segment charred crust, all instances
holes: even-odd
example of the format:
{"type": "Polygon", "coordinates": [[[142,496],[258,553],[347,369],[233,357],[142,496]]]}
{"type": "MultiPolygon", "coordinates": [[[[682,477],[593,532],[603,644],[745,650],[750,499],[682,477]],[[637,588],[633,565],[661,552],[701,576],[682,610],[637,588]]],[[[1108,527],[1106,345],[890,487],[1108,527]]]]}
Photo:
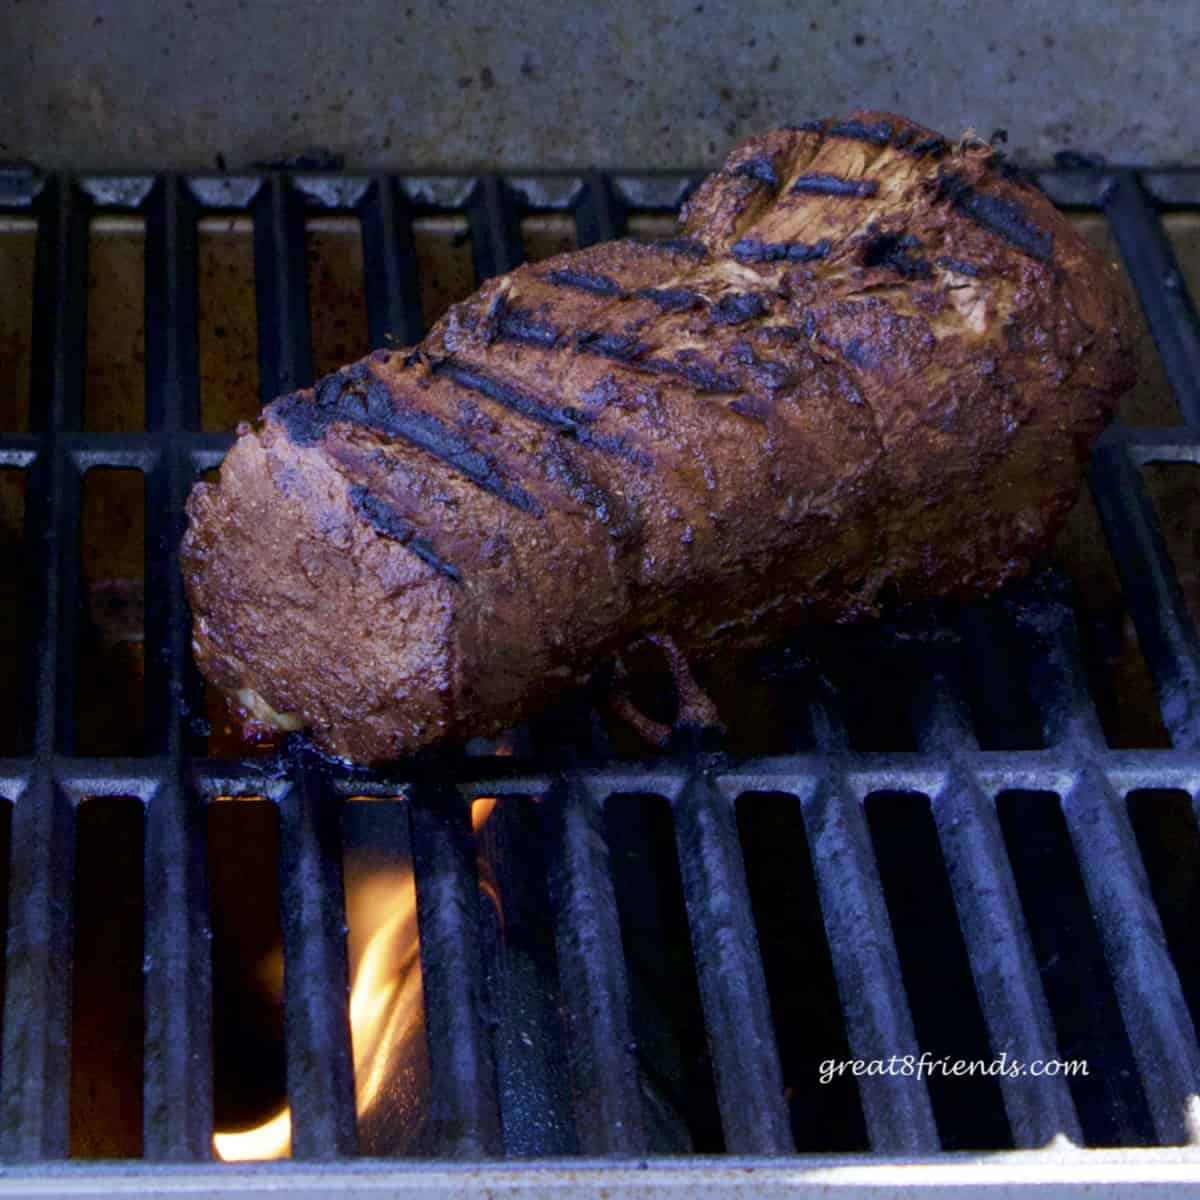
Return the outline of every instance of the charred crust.
{"type": "Polygon", "coordinates": [[[504,294],[500,292],[489,307],[485,320],[484,340],[486,345],[496,338],[546,349],[551,348],[559,341],[562,332],[547,322],[535,318],[529,311],[509,306],[504,294]]]}
{"type": "Polygon", "coordinates": [[[589,509],[613,539],[628,541],[640,526],[640,522],[625,501],[617,498],[593,479],[582,465],[574,459],[563,445],[552,441],[545,446],[539,457],[541,467],[548,479],[561,487],[582,507],[589,509]]]}
{"type": "Polygon", "coordinates": [[[772,188],[778,187],[779,181],[771,156],[764,154],[759,154],[740,163],[731,171],[734,176],[747,178],[772,188]]]}
{"type": "Polygon", "coordinates": [[[763,263],[783,261],[796,262],[804,262],[820,260],[828,256],[832,248],[830,239],[822,239],[815,243],[768,243],[752,237],[736,242],[731,249],[731,253],[735,260],[744,263],[763,263]]]}
{"type": "Polygon", "coordinates": [[[740,391],[741,380],[732,374],[720,371],[718,367],[702,358],[698,351],[682,350],[677,352],[672,360],[658,359],[647,359],[637,365],[642,369],[658,374],[675,376],[685,381],[702,393],[726,393],[740,391]]]}
{"type": "Polygon", "coordinates": [[[764,297],[756,293],[732,293],[725,296],[711,308],[711,317],[715,324],[735,326],[762,316],[767,311],[768,305],[764,297]]]}
{"type": "Polygon", "coordinates": [[[525,388],[516,386],[476,367],[447,358],[433,366],[434,373],[461,388],[484,396],[502,406],[597,451],[623,458],[640,466],[647,465],[645,457],[620,438],[596,433],[588,427],[595,419],[595,415],[572,406],[554,405],[525,388]]]}
{"type": "Polygon", "coordinates": [[[919,240],[912,236],[904,236],[894,233],[878,233],[864,243],[861,252],[861,262],[864,267],[873,268],[880,267],[893,270],[906,279],[927,278],[931,276],[932,270],[928,262],[909,253],[920,246],[919,240]]]}
{"type": "Polygon", "coordinates": [[[439,362],[433,369],[434,373],[461,388],[481,394],[501,405],[530,419],[559,431],[578,436],[584,424],[594,419],[591,415],[569,406],[554,405],[544,401],[526,389],[517,387],[477,368],[464,365],[450,357],[439,362]]]}
{"type": "Polygon", "coordinates": [[[801,194],[860,199],[866,199],[875,196],[878,190],[878,181],[873,179],[850,179],[828,174],[805,174],[797,178],[791,189],[792,194],[801,194]]]}
{"type": "Polygon", "coordinates": [[[1035,225],[1022,205],[1015,201],[980,192],[958,174],[939,169],[937,181],[937,193],[939,197],[948,199],[955,209],[977,225],[1007,242],[1030,257],[1043,263],[1051,263],[1053,256],[1053,235],[1035,225]]]}
{"type": "Polygon", "coordinates": [[[324,378],[316,386],[311,398],[304,393],[295,393],[279,400],[268,410],[294,444],[303,447],[319,444],[332,424],[348,424],[412,445],[516,509],[539,516],[544,515],[538,501],[501,475],[496,463],[460,435],[426,412],[398,407],[399,397],[371,372],[365,363],[360,363],[324,378]]]}
{"type": "Polygon", "coordinates": [[[838,123],[828,127],[827,136],[844,138],[866,142],[879,146],[887,146],[893,134],[893,125],[886,121],[870,123],[851,120],[838,123]]]}
{"type": "Polygon", "coordinates": [[[901,146],[898,138],[894,144],[895,148],[901,149],[915,157],[921,157],[928,156],[936,160],[944,157],[949,148],[949,144],[943,137],[936,135],[931,135],[916,141],[912,141],[901,146]]]}
{"type": "Polygon", "coordinates": [[[633,335],[606,333],[590,330],[580,330],[575,333],[574,344],[577,350],[626,363],[635,362],[646,354],[650,348],[633,335]]]}
{"type": "Polygon", "coordinates": [[[623,295],[623,290],[619,284],[609,276],[603,274],[582,272],[564,268],[550,271],[540,277],[546,282],[554,286],[576,289],[607,297],[618,297],[623,295]]]}
{"type": "Polygon", "coordinates": [[[418,537],[416,529],[393,508],[362,486],[351,486],[348,490],[348,497],[354,511],[380,536],[404,546],[438,573],[455,582],[461,582],[462,578],[460,571],[437,554],[430,543],[425,539],[418,537]]]}
{"type": "Polygon", "coordinates": [[[708,258],[708,249],[703,242],[696,238],[681,237],[662,239],[632,239],[637,243],[645,247],[666,253],[676,254],[697,261],[702,261],[708,258]]]}
{"type": "Polygon", "coordinates": [[[687,289],[671,289],[645,288],[631,294],[633,298],[649,301],[666,312],[685,311],[703,306],[706,300],[698,293],[687,289]]]}

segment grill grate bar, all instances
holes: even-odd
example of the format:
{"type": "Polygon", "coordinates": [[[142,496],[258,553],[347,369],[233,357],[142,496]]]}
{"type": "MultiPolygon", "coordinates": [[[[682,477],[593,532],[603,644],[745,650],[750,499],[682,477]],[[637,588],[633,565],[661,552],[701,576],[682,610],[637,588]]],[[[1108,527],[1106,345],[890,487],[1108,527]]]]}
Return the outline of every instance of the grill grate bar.
{"type": "Polygon", "coordinates": [[[645,1152],[647,1146],[629,1015],[629,986],[621,946],[618,914],[601,811],[603,799],[590,795],[579,779],[560,781],[547,796],[548,818],[553,824],[548,872],[551,899],[555,916],[555,939],[560,985],[563,993],[575,1113],[581,1153],[592,1155],[631,1155],[645,1152]]]}
{"type": "Polygon", "coordinates": [[[338,803],[324,794],[313,772],[307,771],[285,793],[280,804],[280,909],[285,961],[285,1029],[288,1095],[292,1114],[292,1157],[306,1159],[321,1159],[353,1154],[357,1146],[354,1079],[347,1024],[347,997],[349,990],[338,803]]]}
{"type": "Polygon", "coordinates": [[[621,237],[624,233],[627,216],[625,206],[617,196],[608,177],[591,173],[585,180],[575,205],[575,216],[578,245],[582,248],[621,237]]]}
{"type": "Polygon", "coordinates": [[[1165,370],[1187,423],[1200,425],[1200,322],[1167,235],[1150,198],[1136,173],[1127,170],[1107,179],[1101,193],[1104,207],[1157,346],[1165,370]]]}
{"type": "MultiPolygon", "coordinates": [[[[856,1059],[879,1060],[919,1053],[897,954],[861,801],[852,793],[837,766],[846,748],[845,728],[835,714],[819,703],[811,713],[819,741],[831,756],[829,772],[801,799],[802,813],[850,1049],[856,1059]]],[[[878,1153],[932,1153],[941,1147],[926,1083],[914,1075],[860,1075],[859,1090],[871,1148],[878,1153]]]]}
{"type": "MultiPolygon", "coordinates": [[[[326,816],[315,813],[321,799],[310,767],[298,762],[292,773],[293,786],[279,798],[282,896],[281,913],[284,937],[286,1076],[292,1115],[292,1150],[294,1158],[330,1158],[351,1152],[356,1143],[353,1074],[348,1018],[344,899],[335,803],[326,816]]],[[[256,201],[254,240],[259,324],[260,381],[264,403],[285,390],[308,386],[313,374],[306,271],[304,210],[302,202],[285,177],[271,176],[256,201]]]]}
{"type": "Polygon", "coordinates": [[[794,1150],[780,1064],[733,807],[733,799],[719,792],[708,777],[696,775],[688,781],[673,807],[681,873],[726,1146],[728,1152],[747,1154],[785,1154],[794,1150]],[[737,1039],[722,1036],[722,1030],[737,1030],[737,1039]]]}
{"type": "Polygon", "coordinates": [[[1072,611],[1064,599],[1051,598],[1025,625],[1030,636],[1029,657],[1044,666],[1033,682],[1036,697],[1047,716],[1047,735],[1052,742],[1074,741],[1079,748],[1081,770],[1074,785],[1062,797],[1063,810],[1105,954],[1158,1137],[1165,1144],[1181,1144],[1200,1137],[1200,1047],[1160,921],[1125,805],[1094,758],[1094,750],[1104,744],[1087,690],[1072,611]],[[1063,720],[1063,711],[1091,716],[1063,720]]]}
{"type": "Polygon", "coordinates": [[[1177,575],[1173,568],[1153,507],[1127,448],[1116,439],[1105,439],[1095,452],[1091,474],[1092,491],[1120,577],[1125,600],[1137,630],[1139,642],[1155,684],[1164,723],[1174,746],[1189,749],[1200,748],[1200,643],[1177,575]]]}
{"type": "MultiPolygon", "coordinates": [[[[968,770],[954,762],[942,788],[931,797],[932,811],[993,1054],[1027,1062],[1058,1059],[1055,1031],[993,802],[968,770]]],[[[1000,1086],[1015,1147],[1037,1148],[1061,1133],[1079,1145],[1084,1138],[1068,1083],[1062,1076],[1037,1078],[1003,1075],[1000,1086]]],[[[954,760],[976,741],[960,699],[946,675],[934,676],[921,700],[925,748],[941,752],[954,760]]]]}
{"type": "MultiPolygon", "coordinates": [[[[180,445],[168,442],[161,453],[141,451],[130,463],[147,471],[146,608],[145,624],[147,749],[165,756],[161,782],[148,796],[145,844],[144,1051],[143,1147],[150,1160],[205,1160],[210,1157],[213,1119],[211,989],[211,947],[207,925],[207,866],[204,845],[203,804],[191,786],[184,767],[185,736],[180,709],[189,693],[200,693],[192,661],[177,547],[184,528],[184,505],[193,474],[180,445]]],[[[169,176],[160,181],[148,204],[146,253],[146,389],[148,426],[167,437],[198,426],[196,212],[179,179],[169,176]]]]}
{"type": "Polygon", "coordinates": [[[200,426],[200,402],[198,340],[198,286],[197,207],[178,176],[167,175],[158,183],[148,202],[146,220],[146,252],[145,309],[148,321],[146,352],[146,393],[148,430],[198,430],[200,426]]]}
{"type": "Polygon", "coordinates": [[[525,261],[518,206],[509,186],[497,176],[489,175],[481,178],[472,190],[467,205],[467,213],[471,234],[476,278],[479,282],[514,269],[525,261]]]}
{"type": "Polygon", "coordinates": [[[393,177],[381,176],[373,180],[361,206],[365,278],[370,340],[374,348],[392,344],[408,346],[418,341],[425,330],[417,278],[411,214],[407,200],[393,177]]]}
{"type": "Polygon", "coordinates": [[[57,749],[69,753],[73,745],[78,564],[75,553],[80,519],[80,478],[61,448],[61,434],[80,425],[85,375],[88,207],[68,177],[49,179],[38,202],[30,424],[42,437],[43,449],[30,472],[25,537],[32,561],[30,641],[32,656],[26,712],[33,713],[34,762],[31,780],[17,798],[13,814],[7,966],[0,1101],[3,1111],[0,1151],[12,1158],[65,1157],[68,1144],[71,910],[74,870],[74,820],[70,802],[54,781],[53,754],[57,749]]]}
{"type": "MultiPolygon", "coordinates": [[[[64,1157],[68,1146],[67,1082],[75,802],[81,794],[138,795],[147,806],[145,1150],[156,1159],[207,1158],[211,1131],[211,959],[206,927],[203,801],[219,794],[265,794],[279,804],[288,1020],[288,1080],[297,1157],[339,1157],[355,1152],[337,804],[353,794],[400,795],[410,779],[332,778],[294,762],[283,779],[254,764],[188,760],[183,702],[196,694],[176,548],[187,489],[196,472],[218,464],[232,437],[198,432],[196,220],[201,208],[254,213],[262,399],[310,383],[312,359],[304,255],[305,205],[361,218],[371,341],[412,343],[423,331],[411,231],[413,210],[466,212],[480,279],[523,262],[520,216],[526,208],[573,213],[581,246],[621,235],[629,208],[673,208],[689,183],[686,176],[589,176],[569,186],[523,189],[507,178],[314,177],[47,179],[5,203],[39,215],[31,434],[0,436],[0,464],[28,468],[27,545],[35,556],[26,690],[33,756],[0,762],[0,793],[15,800],[0,1150],[10,1158],[64,1157]],[[139,469],[147,475],[147,646],[164,648],[147,659],[148,756],[134,759],[73,759],[81,474],[96,465],[139,469]],[[99,434],[80,430],[85,374],[88,218],[92,209],[146,213],[147,433],[99,434]]],[[[615,790],[676,796],[676,840],[729,1150],[787,1152],[791,1137],[771,1067],[776,1055],[730,804],[744,790],[787,790],[801,803],[854,1055],[873,1059],[911,1051],[916,1042],[860,802],[872,789],[896,788],[929,794],[990,1038],[1018,1058],[1054,1057],[1054,1034],[990,796],[1007,787],[1056,791],[1062,802],[1159,1137],[1170,1142],[1197,1137],[1200,1055],[1121,797],[1131,788],[1200,787],[1200,645],[1137,467],[1143,462],[1200,460],[1200,438],[1190,429],[1112,430],[1098,452],[1091,481],[1175,750],[1111,751],[1105,745],[1080,671],[1067,606],[1038,593],[1016,605],[1051,741],[1047,751],[978,751],[949,684],[925,705],[919,754],[852,754],[838,722],[814,712],[823,753],[739,763],[696,780],[688,763],[573,771],[566,781],[527,763],[475,794],[544,794],[551,832],[550,872],[560,984],[565,998],[576,1129],[585,1154],[641,1154],[648,1145],[628,1015],[628,985],[599,806],[615,790]]],[[[410,787],[437,1150],[461,1158],[502,1152],[492,1037],[484,994],[476,873],[466,810],[455,790],[476,768],[458,761],[410,787]]],[[[1066,202],[1091,206],[1100,195],[1187,421],[1200,421],[1200,326],[1153,202],[1133,173],[1049,173],[1043,179],[1066,202]]],[[[859,1080],[874,1149],[930,1152],[939,1146],[925,1084],[909,1078],[859,1080]]],[[[1016,1144],[1035,1145],[1060,1131],[1077,1138],[1078,1119],[1064,1080],[1001,1080],[1016,1144]]]]}
{"type": "Polygon", "coordinates": [[[475,1159],[500,1155],[502,1144],[492,1048],[484,1020],[483,972],[479,938],[479,892],[468,806],[457,790],[433,782],[413,789],[410,809],[427,1036],[431,1073],[430,1115],[437,1152],[449,1158],[475,1159]]]}

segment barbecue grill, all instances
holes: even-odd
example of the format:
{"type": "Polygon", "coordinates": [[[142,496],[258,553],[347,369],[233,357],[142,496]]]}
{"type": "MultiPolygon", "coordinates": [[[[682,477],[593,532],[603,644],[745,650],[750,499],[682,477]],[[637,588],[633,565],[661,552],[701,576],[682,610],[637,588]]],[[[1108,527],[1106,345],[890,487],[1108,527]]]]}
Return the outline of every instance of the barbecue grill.
{"type": "MultiPolygon", "coordinates": [[[[412,221],[434,213],[465,216],[479,279],[522,262],[521,218],[543,212],[571,217],[581,245],[621,235],[631,214],[674,212],[695,175],[369,176],[272,170],[242,175],[42,175],[19,166],[0,172],[0,213],[37,219],[29,433],[0,432],[0,466],[24,471],[28,660],[17,682],[24,716],[15,756],[0,759],[0,793],[12,808],[0,1095],[0,1193],[118,1191],[383,1189],[430,1196],[466,1191],[632,1195],[683,1187],[691,1194],[1041,1184],[1062,1192],[1092,1185],[1200,1181],[1200,967],[1141,833],[1182,797],[1186,830],[1200,790],[1200,644],[1142,472],[1150,464],[1200,463],[1200,326],[1159,211],[1200,205],[1200,173],[1064,168],[1037,176],[1056,203],[1109,221],[1183,418],[1174,427],[1115,427],[1097,449],[1089,479],[1171,746],[1112,749],[1097,714],[1069,587],[1045,574],[989,604],[967,635],[932,625],[902,639],[913,690],[901,698],[915,747],[871,750],[855,743],[836,689],[807,691],[785,751],[747,757],[683,736],[659,758],[616,755],[581,703],[518,734],[510,746],[420,760],[383,775],[344,770],[293,744],[274,757],[209,757],[176,551],[194,478],[217,465],[233,436],[202,431],[199,372],[197,220],[218,213],[252,218],[262,402],[313,379],[304,223],[316,213],[360,220],[371,344],[415,342],[423,330],[412,221]],[[287,1098],[292,1114],[292,1161],[239,1166],[211,1162],[215,1086],[205,810],[236,797],[264,797],[278,808],[287,1098]],[[142,1162],[68,1163],[76,823],[83,797],[93,804],[134,797],[144,809],[142,1162]],[[340,813],[399,797],[392,835],[405,843],[416,881],[428,1064],[428,1158],[361,1157],[350,1040],[340,813]],[[133,470],[145,477],[145,754],[107,758],[79,753],[77,707],[83,479],[93,467],[133,470]],[[145,217],[145,430],[109,434],[84,429],[90,220],[103,213],[145,217]],[[639,873],[664,875],[677,893],[676,920],[646,921],[682,959],[701,1035],[672,1118],[697,1154],[681,1154],[652,1117],[646,1074],[655,1026],[638,1003],[639,873]],[[1090,1078],[1001,1078],[959,1105],[954,1082],[875,1074],[820,1092],[806,1057],[889,1060],[935,1044],[948,1001],[967,1009],[978,1056],[1050,1061],[1088,1050],[1090,1078]],[[550,930],[534,984],[504,948],[502,926],[481,903],[471,803],[494,796],[503,819],[485,836],[539,853],[544,877],[523,902],[550,930]],[[1032,719],[1031,741],[988,732],[973,666],[1012,654],[1032,719]],[[803,995],[825,989],[841,1022],[825,1044],[805,1043],[803,995]],[[769,866],[773,829],[793,838],[790,867],[769,866]],[[851,1133],[807,1138],[840,1105],[851,1133]],[[812,954],[787,949],[805,913],[812,954]],[[636,835],[647,829],[657,849],[638,865],[636,835]],[[908,853],[929,866],[926,888],[904,866],[908,853]],[[1071,1004],[1099,1014],[1084,1038],[1071,1004]]],[[[501,858],[520,891],[525,850],[501,858]]]]}

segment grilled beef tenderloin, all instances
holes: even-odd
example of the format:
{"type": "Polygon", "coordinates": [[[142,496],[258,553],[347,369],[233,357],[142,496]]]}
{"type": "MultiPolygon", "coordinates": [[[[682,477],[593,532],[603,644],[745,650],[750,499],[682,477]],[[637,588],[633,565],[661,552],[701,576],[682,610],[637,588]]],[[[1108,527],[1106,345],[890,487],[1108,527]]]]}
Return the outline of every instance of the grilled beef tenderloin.
{"type": "Polygon", "coordinates": [[[182,555],[200,669],[258,719],[310,730],[327,752],[374,764],[438,742],[498,732],[541,708],[634,638],[661,631],[691,657],[764,642],[799,624],[868,618],[889,600],[979,595],[1022,573],[1049,545],[1075,498],[1090,448],[1132,379],[1127,302],[1115,267],[1084,242],[1045,197],[970,136],[956,144],[894,115],[867,113],[769,132],[739,145],[686,205],[679,238],[654,243],[620,239],[495,277],[445,315],[416,349],[379,352],[267,407],[255,428],[243,427],[214,485],[196,485],[182,555]]]}

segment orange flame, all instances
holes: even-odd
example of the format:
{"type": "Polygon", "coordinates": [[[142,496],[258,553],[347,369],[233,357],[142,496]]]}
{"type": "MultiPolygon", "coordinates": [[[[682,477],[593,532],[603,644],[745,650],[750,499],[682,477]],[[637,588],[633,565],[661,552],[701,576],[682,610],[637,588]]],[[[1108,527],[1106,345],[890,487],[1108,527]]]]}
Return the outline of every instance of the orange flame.
{"type": "MultiPolygon", "coordinates": [[[[367,874],[348,889],[347,916],[351,982],[349,1012],[358,1116],[369,1113],[385,1089],[387,1068],[399,1046],[422,1031],[422,998],[415,885],[410,871],[390,869],[367,874]]],[[[291,1156],[291,1109],[286,1107],[259,1126],[243,1131],[214,1133],[213,1144],[217,1157],[226,1162],[275,1159],[291,1156]]],[[[496,801],[492,796],[476,799],[471,812],[473,831],[478,832],[493,813],[496,801]]]]}

